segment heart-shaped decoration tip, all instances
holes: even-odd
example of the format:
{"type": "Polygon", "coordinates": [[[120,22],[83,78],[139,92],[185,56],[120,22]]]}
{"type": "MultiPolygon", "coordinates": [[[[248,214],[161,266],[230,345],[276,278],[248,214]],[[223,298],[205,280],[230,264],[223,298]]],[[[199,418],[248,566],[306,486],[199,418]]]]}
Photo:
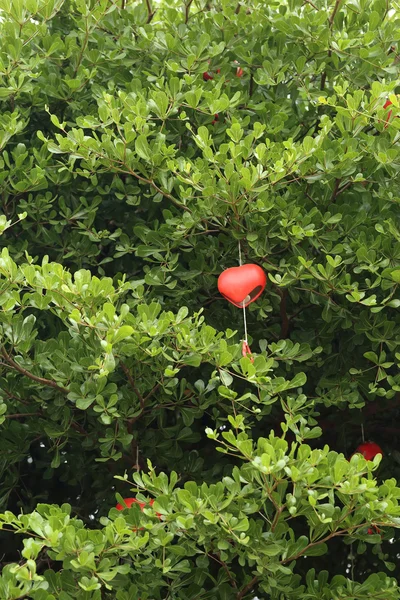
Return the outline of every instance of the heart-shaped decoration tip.
{"type": "Polygon", "coordinates": [[[254,264],[248,264],[237,267],[232,267],[222,272],[218,279],[218,289],[222,296],[239,308],[245,307],[256,300],[262,293],[266,285],[267,277],[262,268],[254,264]]]}

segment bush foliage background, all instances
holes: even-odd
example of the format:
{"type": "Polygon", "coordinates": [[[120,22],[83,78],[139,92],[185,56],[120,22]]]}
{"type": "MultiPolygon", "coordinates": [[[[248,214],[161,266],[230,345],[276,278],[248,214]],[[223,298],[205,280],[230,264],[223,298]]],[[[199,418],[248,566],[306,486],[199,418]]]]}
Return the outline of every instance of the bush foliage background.
{"type": "Polygon", "coordinates": [[[400,599],[395,567],[399,558],[399,440],[400,345],[399,104],[397,97],[400,26],[398,7],[383,0],[235,2],[231,0],[171,0],[161,5],[130,0],[0,0],[0,132],[1,168],[0,349],[1,598],[45,600],[258,598],[283,599],[400,599]],[[247,311],[254,362],[241,357],[242,314],[217,293],[217,277],[223,269],[237,265],[239,240],[245,261],[261,265],[269,275],[266,291],[247,311]],[[384,460],[349,459],[362,438],[362,429],[384,449],[384,460]],[[152,508],[115,511],[116,500],[131,496],[155,501],[152,508]],[[390,115],[382,105],[391,99],[390,115]]]}

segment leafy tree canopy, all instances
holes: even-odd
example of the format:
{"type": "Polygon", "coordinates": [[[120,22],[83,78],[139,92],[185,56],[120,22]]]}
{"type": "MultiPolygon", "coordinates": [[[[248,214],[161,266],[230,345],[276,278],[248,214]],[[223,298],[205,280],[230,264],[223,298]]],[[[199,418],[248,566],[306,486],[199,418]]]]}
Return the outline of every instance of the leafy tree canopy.
{"type": "Polygon", "coordinates": [[[399,600],[395,568],[400,556],[399,454],[400,365],[400,196],[399,9],[382,0],[167,0],[0,0],[0,478],[1,599],[66,600],[251,600],[399,600]],[[239,247],[244,262],[259,265],[269,277],[264,293],[246,309],[251,356],[242,356],[243,312],[217,293],[218,274],[239,263],[239,247]],[[372,461],[353,453],[365,437],[384,449],[372,461]],[[115,505],[132,496],[140,502],[118,511],[115,505]]]}

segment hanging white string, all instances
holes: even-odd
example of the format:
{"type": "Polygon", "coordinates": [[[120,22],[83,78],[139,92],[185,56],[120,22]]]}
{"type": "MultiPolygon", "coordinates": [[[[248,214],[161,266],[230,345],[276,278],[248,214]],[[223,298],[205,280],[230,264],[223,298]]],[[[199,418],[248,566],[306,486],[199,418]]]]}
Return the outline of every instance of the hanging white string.
{"type": "MultiPolygon", "coordinates": [[[[244,341],[248,344],[247,323],[246,313],[245,300],[244,300],[242,304],[243,310],[244,333],[244,341]]],[[[239,265],[242,266],[242,262],[241,247],[240,240],[238,241],[239,261],[239,265]]]]}

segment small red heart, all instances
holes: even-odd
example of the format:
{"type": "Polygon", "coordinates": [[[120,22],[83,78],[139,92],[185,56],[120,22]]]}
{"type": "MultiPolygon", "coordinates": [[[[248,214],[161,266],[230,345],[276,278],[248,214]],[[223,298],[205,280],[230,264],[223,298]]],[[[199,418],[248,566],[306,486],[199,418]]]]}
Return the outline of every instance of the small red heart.
{"type": "Polygon", "coordinates": [[[358,446],[354,454],[359,453],[363,455],[365,459],[369,461],[374,459],[377,454],[381,454],[383,457],[383,452],[379,445],[373,442],[368,441],[363,443],[358,446]]]}
{"type": "MultiPolygon", "coordinates": [[[[147,504],[143,502],[139,502],[136,498],[125,498],[124,501],[125,506],[119,503],[116,505],[116,509],[120,511],[124,510],[125,508],[129,508],[135,503],[139,504],[139,505],[142,512],[146,505],[147,504]]],[[[154,503],[154,499],[150,499],[149,504],[152,507],[154,503]]],[[[160,520],[161,516],[159,513],[158,513],[156,513],[157,516],[160,520]]]]}
{"type": "MultiPolygon", "coordinates": [[[[392,110],[390,110],[387,115],[384,128],[386,129],[387,128],[392,115],[392,110]]],[[[385,103],[383,107],[385,109],[392,105],[392,102],[388,99],[385,103]]]]}
{"type": "Polygon", "coordinates": [[[222,272],[218,279],[218,290],[227,300],[239,308],[246,307],[260,296],[266,285],[267,281],[267,277],[262,268],[254,264],[248,264],[237,267],[232,267],[222,272]]]}

